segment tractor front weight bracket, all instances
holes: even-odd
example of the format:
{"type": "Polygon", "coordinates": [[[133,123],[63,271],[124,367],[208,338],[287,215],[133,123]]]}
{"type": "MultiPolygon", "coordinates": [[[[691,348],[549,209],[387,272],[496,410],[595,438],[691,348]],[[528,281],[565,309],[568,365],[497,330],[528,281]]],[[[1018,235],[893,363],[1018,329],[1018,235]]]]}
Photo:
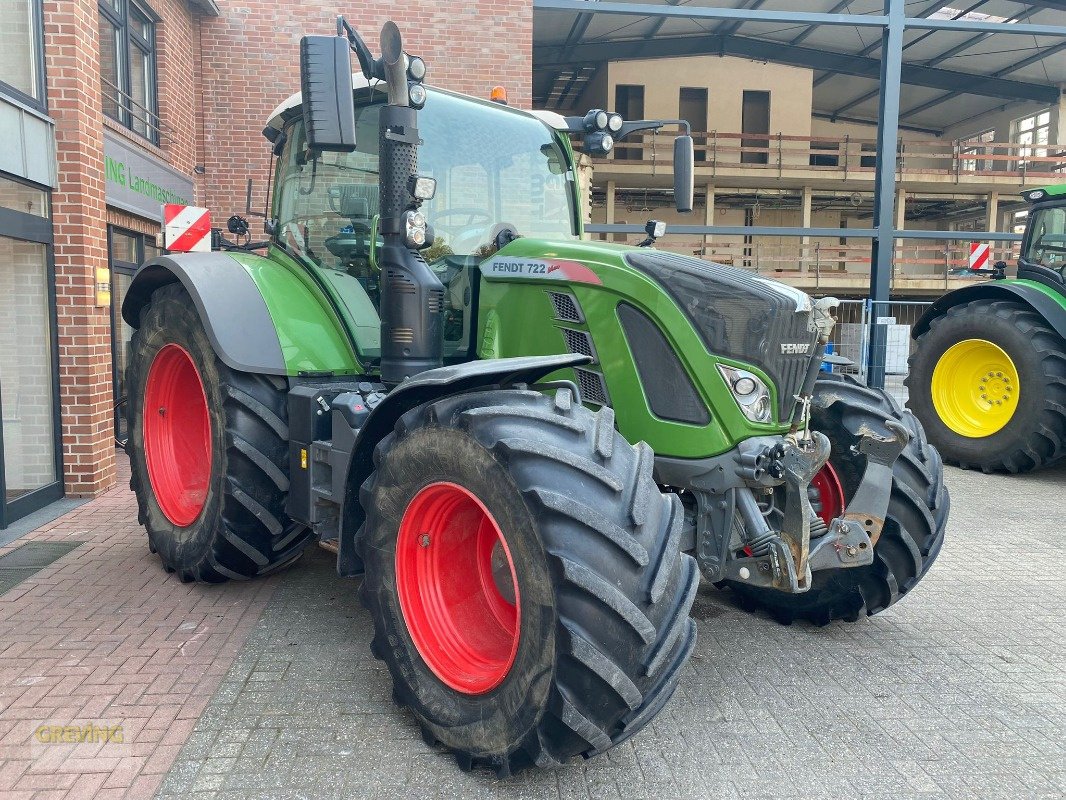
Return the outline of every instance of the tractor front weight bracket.
{"type": "MultiPolygon", "coordinates": [[[[911,434],[902,424],[894,420],[886,420],[884,424],[891,436],[884,436],[869,430],[861,430],[862,438],[854,448],[855,453],[866,456],[866,467],[862,480],[840,519],[836,520],[854,524],[862,528],[870,544],[870,556],[872,560],[872,546],[876,544],[886,520],[893,479],[893,465],[911,439],[911,434]]],[[[855,566],[848,563],[843,566],[855,566]]]]}

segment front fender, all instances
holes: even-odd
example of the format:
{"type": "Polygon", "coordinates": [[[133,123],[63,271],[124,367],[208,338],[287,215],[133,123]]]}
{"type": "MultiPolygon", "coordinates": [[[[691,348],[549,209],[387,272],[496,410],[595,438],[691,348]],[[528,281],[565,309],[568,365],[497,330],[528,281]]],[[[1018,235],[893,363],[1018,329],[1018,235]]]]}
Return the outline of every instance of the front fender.
{"type": "Polygon", "coordinates": [[[916,323],[911,331],[914,339],[928,331],[932,320],[944,314],[949,308],[976,300],[1004,300],[1020,302],[1042,316],[1060,336],[1066,339],[1066,299],[1044,285],[1029,280],[1001,280],[964,287],[941,296],[916,323]]]}
{"type": "Polygon", "coordinates": [[[448,396],[480,389],[513,386],[519,383],[531,384],[556,371],[588,363],[591,359],[581,354],[550,355],[480,360],[439,368],[420,373],[396,387],[382,399],[358,431],[344,479],[345,493],[343,505],[337,566],[340,576],[360,575],[362,565],[355,551],[356,537],[365,515],[359,503],[359,489],[373,471],[373,454],[378,443],[391,432],[402,415],[415,407],[448,396]]]}
{"type": "Polygon", "coordinates": [[[122,318],[134,328],[139,327],[141,312],[157,288],[179,281],[189,295],[218,358],[234,370],[253,373],[294,376],[301,374],[352,374],[359,371],[359,362],[336,314],[324,295],[283,265],[262,256],[242,252],[237,258],[227,253],[215,252],[162,256],[149,261],[136,274],[122,304],[122,318]]]}

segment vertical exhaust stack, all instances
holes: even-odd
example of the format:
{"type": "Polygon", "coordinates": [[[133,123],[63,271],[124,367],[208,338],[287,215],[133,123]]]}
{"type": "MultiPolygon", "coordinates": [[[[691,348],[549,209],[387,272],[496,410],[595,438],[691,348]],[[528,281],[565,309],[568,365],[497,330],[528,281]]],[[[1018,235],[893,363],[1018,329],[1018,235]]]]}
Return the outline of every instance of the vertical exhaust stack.
{"type": "MultiPolygon", "coordinates": [[[[399,30],[393,22],[387,22],[381,32],[381,59],[388,90],[388,103],[380,112],[379,153],[380,229],[385,242],[378,256],[381,273],[380,319],[381,323],[381,377],[384,384],[395,385],[418,373],[441,366],[443,362],[443,286],[416,249],[419,244],[411,241],[410,231],[419,227],[418,202],[412,194],[413,179],[417,176],[417,150],[419,139],[417,127],[417,109],[411,106],[407,67],[399,30]]],[[[422,217],[421,226],[424,233],[425,223],[422,217]]]]}

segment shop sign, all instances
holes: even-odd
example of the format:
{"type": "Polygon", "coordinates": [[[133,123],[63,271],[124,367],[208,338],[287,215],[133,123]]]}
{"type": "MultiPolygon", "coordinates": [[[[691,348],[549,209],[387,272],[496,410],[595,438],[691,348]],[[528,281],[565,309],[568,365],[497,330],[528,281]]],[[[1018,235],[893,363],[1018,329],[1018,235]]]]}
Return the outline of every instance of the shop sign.
{"type": "Polygon", "coordinates": [[[170,203],[188,205],[192,202],[194,190],[192,181],[160,160],[146,153],[116,134],[104,129],[105,192],[107,205],[124,210],[159,222],[163,222],[162,205],[170,203]]]}

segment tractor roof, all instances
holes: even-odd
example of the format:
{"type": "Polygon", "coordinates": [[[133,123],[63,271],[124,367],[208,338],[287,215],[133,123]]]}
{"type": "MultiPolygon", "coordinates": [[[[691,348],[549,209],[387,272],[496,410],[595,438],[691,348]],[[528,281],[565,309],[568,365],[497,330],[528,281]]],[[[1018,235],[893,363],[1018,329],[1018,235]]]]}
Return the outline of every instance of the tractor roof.
{"type": "Polygon", "coordinates": [[[1028,190],[1021,192],[1021,196],[1029,202],[1038,202],[1060,198],[1066,198],[1066,184],[1059,184],[1037,189],[1028,190]]]}
{"type": "MultiPolygon", "coordinates": [[[[300,107],[302,102],[302,94],[298,92],[289,97],[275,108],[268,119],[267,126],[281,130],[287,119],[293,115],[300,107]]],[[[562,131],[567,131],[567,124],[563,116],[555,112],[542,110],[528,111],[511,107],[513,110],[534,116],[550,127],[562,131]]],[[[353,88],[357,90],[379,85],[381,82],[376,80],[372,83],[361,73],[353,73],[353,88]]],[[[452,94],[468,99],[474,102],[488,102],[487,100],[453,92],[452,94]]]]}

